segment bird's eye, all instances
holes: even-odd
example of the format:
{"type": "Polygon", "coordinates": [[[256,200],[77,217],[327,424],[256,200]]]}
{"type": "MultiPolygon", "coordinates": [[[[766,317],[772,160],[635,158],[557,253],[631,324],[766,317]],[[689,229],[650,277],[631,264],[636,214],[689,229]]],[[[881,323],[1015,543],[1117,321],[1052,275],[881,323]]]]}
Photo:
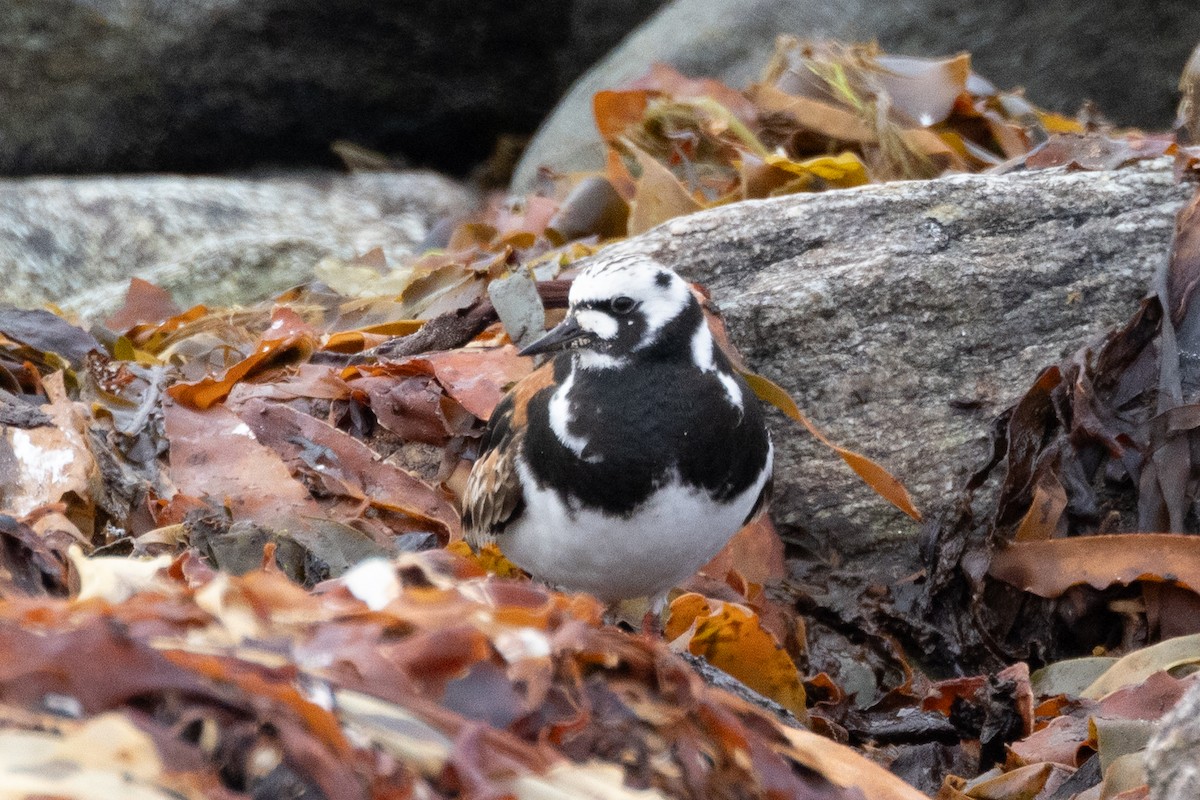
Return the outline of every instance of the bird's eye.
{"type": "Polygon", "coordinates": [[[633,298],[626,296],[619,296],[611,301],[611,307],[613,312],[623,315],[629,313],[637,305],[633,298]]]}

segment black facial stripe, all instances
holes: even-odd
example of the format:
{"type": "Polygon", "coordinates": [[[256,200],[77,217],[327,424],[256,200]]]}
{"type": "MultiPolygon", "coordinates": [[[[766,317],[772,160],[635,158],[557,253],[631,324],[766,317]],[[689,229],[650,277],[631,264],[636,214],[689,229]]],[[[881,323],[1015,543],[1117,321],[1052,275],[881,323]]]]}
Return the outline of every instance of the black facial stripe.
{"type": "MultiPolygon", "coordinates": [[[[689,297],[688,302],[680,312],[655,333],[654,342],[638,351],[639,355],[658,360],[677,358],[686,360],[691,365],[691,340],[700,324],[703,324],[703,313],[696,301],[689,297]]],[[[632,315],[642,317],[642,324],[645,325],[644,315],[632,315]]]]}
{"type": "Polygon", "coordinates": [[[619,317],[627,314],[642,304],[631,300],[633,299],[622,295],[611,299],[590,299],[576,303],[576,310],[582,309],[599,311],[615,317],[619,317]],[[624,308],[618,308],[621,304],[624,308]]]}

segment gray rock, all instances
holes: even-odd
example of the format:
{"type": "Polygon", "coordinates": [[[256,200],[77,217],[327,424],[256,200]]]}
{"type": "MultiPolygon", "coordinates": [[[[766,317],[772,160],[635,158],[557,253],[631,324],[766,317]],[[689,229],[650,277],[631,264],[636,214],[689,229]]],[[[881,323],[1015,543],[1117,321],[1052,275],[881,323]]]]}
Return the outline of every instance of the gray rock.
{"type": "Polygon", "coordinates": [[[1151,800],[1178,800],[1200,797],[1200,683],[1191,687],[1159,723],[1158,730],[1152,738],[1145,754],[1145,763],[1151,800]]]}
{"type": "MultiPolygon", "coordinates": [[[[736,204],[676,219],[604,251],[605,257],[637,252],[656,257],[711,288],[749,365],[786,388],[806,414],[837,443],[876,459],[901,479],[927,517],[943,510],[967,475],[986,456],[990,420],[1024,393],[1038,372],[1130,316],[1168,250],[1175,214],[1192,189],[1174,184],[1170,165],[1162,161],[1112,172],[1041,171],[1007,176],[959,176],[925,182],[904,182],[736,204]]],[[[873,494],[837,457],[800,428],[776,414],[777,480],[772,515],[784,533],[872,568],[890,566],[895,574],[915,569],[917,525],[873,494]]]]}
{"type": "Polygon", "coordinates": [[[819,0],[675,0],[639,28],[579,80],[544,123],[519,164],[511,187],[521,193],[532,185],[540,164],[567,171],[598,168],[603,162],[591,112],[591,95],[645,74],[653,62],[665,62],[690,75],[718,77],[738,89],[755,80],[767,62],[778,34],[793,34],[806,39],[877,40],[887,52],[935,57],[970,50],[976,71],[1003,89],[1026,86],[1028,98],[1045,107],[1073,115],[1085,99],[1095,100],[1112,119],[1124,124],[1165,129],[1173,120],[1178,77],[1200,33],[1200,4],[1185,1],[1111,0],[1082,4],[1068,0],[1048,0],[1035,4],[1014,0],[968,4],[958,0],[905,0],[887,3],[854,0],[832,3],[819,0]]]}
{"type": "Polygon", "coordinates": [[[329,143],[340,138],[462,172],[490,152],[499,133],[529,133],[575,77],[663,0],[553,0],[549,2],[350,0],[334,3],[261,0],[0,0],[0,174],[231,169],[259,164],[330,163],[329,143]]]}
{"type": "Polygon", "coordinates": [[[248,179],[165,176],[114,178],[48,178],[0,180],[0,302],[31,308],[49,302],[93,316],[119,307],[131,276],[147,279],[171,291],[179,303],[245,304],[311,278],[314,265],[326,256],[347,259],[380,246],[392,265],[411,253],[439,218],[470,211],[475,198],[457,183],[429,173],[384,173],[353,175],[314,172],[295,176],[248,179]]]}

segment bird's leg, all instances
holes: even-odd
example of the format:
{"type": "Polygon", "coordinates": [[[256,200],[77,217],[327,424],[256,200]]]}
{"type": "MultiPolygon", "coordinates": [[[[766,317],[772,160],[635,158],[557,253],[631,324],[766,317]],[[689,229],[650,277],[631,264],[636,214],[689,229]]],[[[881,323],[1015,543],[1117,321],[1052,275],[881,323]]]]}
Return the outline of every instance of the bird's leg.
{"type": "Polygon", "coordinates": [[[640,631],[646,639],[661,639],[663,633],[662,616],[665,605],[666,594],[615,601],[609,606],[605,616],[605,622],[618,625],[631,632],[640,631]]]}
{"type": "Polygon", "coordinates": [[[642,635],[648,639],[661,639],[664,633],[663,616],[667,599],[667,591],[664,591],[649,598],[648,606],[642,621],[642,635]]]}
{"type": "Polygon", "coordinates": [[[642,636],[648,640],[653,640],[662,638],[663,631],[662,626],[661,614],[649,609],[645,613],[642,621],[641,630],[642,636]]]}

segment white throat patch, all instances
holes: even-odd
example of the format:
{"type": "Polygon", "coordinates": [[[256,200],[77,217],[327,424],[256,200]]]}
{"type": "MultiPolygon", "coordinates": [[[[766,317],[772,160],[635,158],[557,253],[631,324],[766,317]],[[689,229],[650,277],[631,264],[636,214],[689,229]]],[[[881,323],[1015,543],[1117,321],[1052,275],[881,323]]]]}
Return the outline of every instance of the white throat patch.
{"type": "Polygon", "coordinates": [[[628,358],[615,356],[585,349],[575,353],[573,364],[581,368],[591,370],[606,369],[612,369],[624,366],[629,363],[628,358]]]}
{"type": "Polygon", "coordinates": [[[584,457],[584,451],[588,445],[587,439],[571,433],[569,427],[572,420],[571,405],[569,394],[573,386],[575,375],[573,370],[550,398],[548,408],[550,428],[561,443],[581,459],[590,463],[597,463],[602,459],[596,455],[584,457]]]}

